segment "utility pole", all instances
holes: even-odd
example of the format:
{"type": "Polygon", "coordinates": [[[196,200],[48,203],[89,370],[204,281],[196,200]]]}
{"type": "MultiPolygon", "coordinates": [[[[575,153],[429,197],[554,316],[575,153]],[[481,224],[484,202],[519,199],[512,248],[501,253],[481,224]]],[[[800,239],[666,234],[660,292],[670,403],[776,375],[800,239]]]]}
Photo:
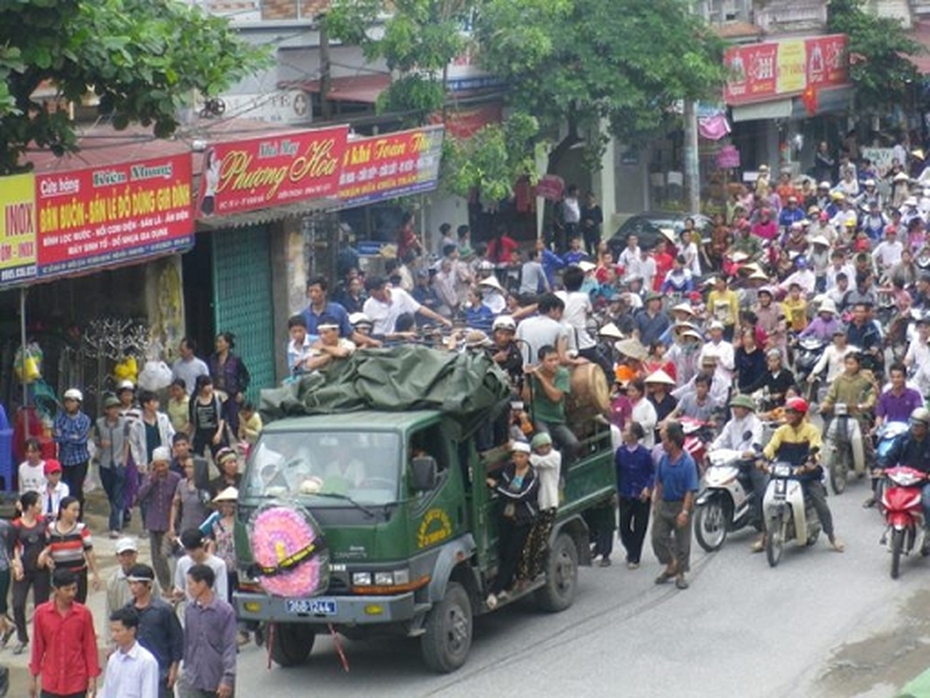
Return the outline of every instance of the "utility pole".
{"type": "Polygon", "coordinates": [[[684,123],[683,173],[686,210],[688,214],[700,213],[700,178],[698,148],[698,130],[696,104],[694,100],[686,99],[684,103],[683,115],[684,123]]]}
{"type": "Polygon", "coordinates": [[[329,95],[331,91],[331,70],[329,37],[327,28],[326,15],[321,13],[317,18],[319,25],[320,79],[320,93],[321,113],[323,121],[329,121],[332,117],[332,105],[329,99],[329,95]]]}

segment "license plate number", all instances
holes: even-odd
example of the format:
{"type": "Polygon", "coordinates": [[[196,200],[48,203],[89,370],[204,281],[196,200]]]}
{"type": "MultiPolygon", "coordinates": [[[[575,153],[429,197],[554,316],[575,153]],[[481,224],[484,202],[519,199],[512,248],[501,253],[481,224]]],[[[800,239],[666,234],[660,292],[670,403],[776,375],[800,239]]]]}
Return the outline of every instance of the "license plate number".
{"type": "Polygon", "coordinates": [[[299,615],[320,615],[331,616],[337,614],[337,602],[333,599],[285,599],[285,608],[287,613],[299,615]]]}
{"type": "Polygon", "coordinates": [[[775,495],[780,498],[784,498],[787,488],[787,481],[783,480],[778,480],[775,484],[775,495]]]}

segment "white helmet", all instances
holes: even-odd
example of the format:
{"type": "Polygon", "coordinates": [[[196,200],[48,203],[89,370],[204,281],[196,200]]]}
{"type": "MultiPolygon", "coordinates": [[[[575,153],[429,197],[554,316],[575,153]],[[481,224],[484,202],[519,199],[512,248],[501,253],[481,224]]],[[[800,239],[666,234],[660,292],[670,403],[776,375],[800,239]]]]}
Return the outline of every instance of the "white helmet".
{"type": "Polygon", "coordinates": [[[349,315],[349,323],[354,327],[360,324],[366,324],[370,326],[374,324],[373,323],[369,316],[363,312],[356,312],[349,315]]]}
{"type": "Polygon", "coordinates": [[[516,323],[512,316],[506,315],[501,315],[495,319],[492,326],[492,330],[504,329],[503,330],[515,331],[516,327],[516,323]]]}
{"type": "Polygon", "coordinates": [[[926,426],[930,426],[930,410],[923,407],[918,407],[912,411],[909,418],[911,422],[918,422],[922,423],[926,426]]]}
{"type": "Polygon", "coordinates": [[[83,402],[83,396],[81,391],[74,388],[72,388],[65,391],[63,397],[66,400],[74,400],[78,402],[83,402]]]}

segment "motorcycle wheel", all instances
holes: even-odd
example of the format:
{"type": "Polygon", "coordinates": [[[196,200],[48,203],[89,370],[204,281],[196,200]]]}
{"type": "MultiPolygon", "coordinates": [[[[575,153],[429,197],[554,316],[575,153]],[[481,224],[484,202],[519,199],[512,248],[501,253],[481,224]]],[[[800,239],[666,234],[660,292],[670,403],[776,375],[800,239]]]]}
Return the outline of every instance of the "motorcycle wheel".
{"type": "Polygon", "coordinates": [[[729,508],[721,497],[714,497],[706,504],[696,509],[694,522],[696,539],[701,547],[708,552],[714,552],[720,549],[726,541],[728,530],[728,524],[730,519],[729,508]]]}
{"type": "Polygon", "coordinates": [[[831,460],[829,468],[830,483],[834,494],[839,495],[843,493],[846,486],[849,469],[849,465],[848,460],[849,456],[848,449],[843,445],[831,460]]]}
{"type": "Polygon", "coordinates": [[[900,574],[900,564],[904,546],[904,539],[905,531],[897,529],[893,531],[891,546],[892,544],[892,554],[890,574],[892,579],[897,579],[900,574]]]}
{"type": "Polygon", "coordinates": [[[766,538],[766,555],[768,563],[772,568],[776,567],[780,561],[784,548],[785,528],[786,528],[783,516],[780,516],[774,520],[774,524],[767,533],[766,538]]]}

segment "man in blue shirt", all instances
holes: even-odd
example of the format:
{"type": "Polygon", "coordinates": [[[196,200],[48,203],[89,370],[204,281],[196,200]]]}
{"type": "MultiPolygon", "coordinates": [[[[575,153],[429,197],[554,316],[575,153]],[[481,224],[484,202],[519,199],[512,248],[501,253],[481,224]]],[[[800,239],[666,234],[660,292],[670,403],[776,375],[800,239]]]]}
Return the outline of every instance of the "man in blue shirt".
{"type": "Polygon", "coordinates": [[[656,584],[663,584],[674,578],[678,589],[683,590],[689,588],[685,576],[689,569],[694,498],[699,486],[697,467],[692,457],[684,449],[685,436],[681,424],[673,421],[668,423],[661,433],[662,443],[665,453],[660,459],[656,473],[654,496],[652,543],[654,552],[659,561],[665,565],[665,569],[655,580],[656,584]]]}
{"type": "Polygon", "coordinates": [[[358,346],[381,346],[379,341],[355,332],[350,324],[348,313],[342,305],[334,302],[329,302],[327,297],[328,283],[325,277],[317,276],[309,279],[307,283],[307,293],[310,303],[301,313],[306,321],[306,333],[311,336],[318,335],[317,327],[320,319],[326,316],[335,319],[339,325],[339,333],[341,337],[349,338],[358,346]]]}

